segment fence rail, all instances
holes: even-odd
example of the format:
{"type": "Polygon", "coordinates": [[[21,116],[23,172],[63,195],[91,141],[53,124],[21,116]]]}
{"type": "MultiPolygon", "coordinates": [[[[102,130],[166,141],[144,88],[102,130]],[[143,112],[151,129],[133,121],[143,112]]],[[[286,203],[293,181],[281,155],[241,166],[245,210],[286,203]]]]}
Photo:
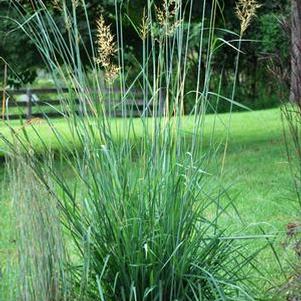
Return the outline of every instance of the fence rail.
{"type": "MultiPolygon", "coordinates": [[[[61,109],[62,101],[56,97],[58,97],[58,93],[63,94],[70,92],[70,89],[64,88],[59,90],[52,88],[45,88],[41,89],[29,89],[7,90],[0,90],[0,94],[3,98],[2,118],[7,120],[20,119],[30,119],[34,117],[44,118],[45,117],[52,118],[65,116],[65,114],[61,109]]],[[[105,89],[100,92],[106,97],[104,98],[106,113],[114,117],[127,116],[131,116],[135,117],[143,114],[148,115],[152,115],[155,109],[152,102],[147,103],[144,101],[142,93],[134,89],[125,93],[129,94],[126,101],[122,101],[122,92],[118,89],[113,89],[111,90],[105,89]],[[109,94],[114,96],[113,99],[108,97],[109,94]]],[[[79,99],[74,98],[70,104],[75,106],[75,112],[81,114],[82,111],[79,99]]],[[[155,110],[157,114],[162,111],[162,96],[160,93],[160,100],[158,106],[155,110]]],[[[98,96],[97,95],[100,91],[88,91],[89,94],[98,96]]],[[[61,94],[61,99],[65,99],[64,98],[61,94]]],[[[73,92],[76,94],[77,90],[73,92]]]]}

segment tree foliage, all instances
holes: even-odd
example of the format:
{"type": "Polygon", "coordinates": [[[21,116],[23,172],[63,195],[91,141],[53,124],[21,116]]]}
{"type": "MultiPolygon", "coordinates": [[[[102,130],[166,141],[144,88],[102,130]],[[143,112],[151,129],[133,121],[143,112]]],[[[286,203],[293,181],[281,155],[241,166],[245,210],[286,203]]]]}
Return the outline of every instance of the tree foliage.
{"type": "MultiPolygon", "coordinates": [[[[241,49],[245,54],[241,56],[240,71],[238,78],[238,89],[237,100],[254,108],[270,107],[278,103],[274,87],[274,80],[271,76],[267,67],[270,58],[275,55],[284,57],[288,57],[289,37],[285,35],[279,24],[279,19],[288,17],[289,0],[262,0],[258,15],[244,37],[245,41],[241,49]]],[[[0,53],[10,66],[9,79],[9,84],[14,85],[18,83],[24,84],[33,82],[37,75],[37,69],[45,66],[32,42],[12,20],[16,19],[11,1],[0,0],[1,21],[0,26],[1,37],[0,44],[0,53]]],[[[140,40],[135,28],[140,26],[145,4],[144,0],[119,1],[111,0],[89,0],[87,5],[92,32],[95,32],[96,19],[102,14],[108,23],[112,23],[112,29],[116,34],[115,21],[115,5],[123,7],[122,21],[124,45],[126,50],[128,67],[133,77],[136,71],[136,59],[140,59],[142,53],[140,40]]],[[[218,38],[230,41],[236,47],[232,32],[239,33],[239,21],[235,14],[236,0],[224,0],[219,2],[219,13],[217,17],[218,28],[215,33],[218,44],[218,38]],[[224,27],[228,31],[221,31],[224,27]]],[[[232,87],[228,84],[233,76],[232,63],[237,53],[232,47],[223,46],[216,55],[215,62],[217,66],[224,65],[223,74],[216,73],[216,81],[211,85],[219,85],[222,75],[222,91],[225,95],[232,87]]],[[[199,30],[199,22],[205,2],[207,11],[211,9],[209,1],[194,1],[191,18],[194,25],[195,31],[199,30]]],[[[195,73],[197,69],[197,55],[196,50],[200,41],[194,40],[195,46],[190,48],[190,62],[188,62],[191,85],[193,86],[196,78],[195,73]]],[[[78,24],[84,40],[83,44],[88,43],[88,39],[84,12],[81,14],[83,21],[78,24]]],[[[53,6],[53,1],[45,0],[44,4],[51,8],[55,18],[61,18],[59,7],[53,6]]],[[[64,30],[64,21],[62,18],[62,33],[68,35],[64,30]]],[[[31,6],[30,1],[24,1],[24,5],[31,6]]],[[[156,1],[159,8],[163,1],[156,1]]],[[[186,103],[189,110],[189,96],[186,103]]],[[[191,39],[195,38],[192,31],[191,39]]],[[[4,69],[0,67],[0,73],[4,69]]]]}

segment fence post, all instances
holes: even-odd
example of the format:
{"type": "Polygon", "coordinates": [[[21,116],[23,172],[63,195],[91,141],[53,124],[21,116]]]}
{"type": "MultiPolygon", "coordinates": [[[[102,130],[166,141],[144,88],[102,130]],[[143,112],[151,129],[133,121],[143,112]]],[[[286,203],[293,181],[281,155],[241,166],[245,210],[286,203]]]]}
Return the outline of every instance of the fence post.
{"type": "Polygon", "coordinates": [[[5,117],[6,100],[6,93],[7,77],[7,65],[5,62],[4,69],[4,76],[3,87],[2,104],[2,118],[4,121],[5,117]]]}
{"type": "Polygon", "coordinates": [[[166,90],[164,88],[160,88],[159,91],[159,102],[157,110],[158,110],[157,113],[158,116],[156,117],[163,116],[165,114],[166,114],[170,113],[168,112],[169,108],[166,107],[166,90]]]}
{"type": "Polygon", "coordinates": [[[26,94],[28,98],[27,106],[26,119],[31,119],[32,115],[32,93],[30,89],[27,89],[27,93],[26,94]]]}

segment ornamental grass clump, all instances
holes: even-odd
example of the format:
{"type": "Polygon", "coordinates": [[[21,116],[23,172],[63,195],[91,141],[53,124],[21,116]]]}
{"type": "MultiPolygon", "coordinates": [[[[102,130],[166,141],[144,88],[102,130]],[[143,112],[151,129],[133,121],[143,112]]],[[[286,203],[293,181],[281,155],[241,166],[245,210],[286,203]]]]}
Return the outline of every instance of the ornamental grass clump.
{"type": "MultiPolygon", "coordinates": [[[[14,7],[19,13],[20,18],[17,22],[37,46],[60,93],[63,83],[69,90],[65,99],[60,95],[64,119],[71,133],[75,147],[46,119],[61,147],[59,163],[55,164],[52,153],[35,125],[31,125],[43,149],[43,155],[37,155],[34,148],[24,136],[12,133],[18,148],[8,141],[9,155],[13,161],[23,160],[22,166],[29,169],[30,182],[23,182],[29,194],[23,201],[31,203],[30,191],[34,185],[48,196],[34,199],[42,205],[31,207],[36,221],[44,221],[47,216],[42,208],[49,205],[56,218],[47,220],[46,228],[41,232],[29,228],[30,235],[36,236],[39,247],[32,250],[38,253],[40,245],[46,246],[53,241],[58,244],[60,252],[54,249],[45,269],[40,265],[35,267],[31,282],[36,284],[39,279],[49,279],[48,270],[64,276],[55,278],[55,289],[64,300],[139,301],[208,300],[254,300],[254,288],[251,280],[255,270],[253,262],[255,255],[247,252],[243,235],[231,235],[220,226],[220,219],[233,204],[222,200],[225,189],[219,185],[219,173],[212,172],[209,164],[215,149],[204,150],[204,121],[206,109],[218,93],[210,90],[211,66],[215,54],[216,40],[215,20],[218,7],[217,1],[203,2],[203,14],[198,21],[200,44],[197,55],[199,62],[198,76],[205,70],[205,81],[190,91],[186,91],[187,62],[191,38],[193,1],[164,1],[158,9],[151,1],[147,1],[141,26],[130,21],[141,40],[142,58],[136,61],[139,71],[132,77],[126,76],[129,70],[124,59],[122,16],[124,7],[116,4],[116,34],[101,15],[97,21],[96,34],[91,27],[95,20],[90,20],[85,1],[67,3],[60,1],[62,20],[68,19],[68,32],[64,34],[43,1],[38,0],[32,13],[17,2],[14,7]],[[190,117],[193,121],[190,134],[184,131],[184,104],[187,93],[195,94],[195,105],[190,117]],[[109,100],[113,99],[117,87],[121,92],[117,101],[122,109],[122,117],[116,121],[108,111],[104,90],[109,90],[109,100]],[[131,118],[131,91],[138,86],[142,91],[143,109],[137,119],[131,118]],[[87,26],[82,34],[78,28],[78,15],[85,16],[87,26]],[[76,113],[72,99],[79,99],[81,111],[76,113]],[[82,55],[88,55],[90,59],[88,68],[83,62],[82,55]],[[64,227],[64,235],[59,231],[60,225],[64,227]],[[88,41],[84,42],[83,34],[87,37],[88,41]],[[209,16],[206,8],[210,5],[209,16]]],[[[34,285],[31,290],[26,290],[30,301],[45,290],[44,281],[42,286],[34,285]]],[[[20,237],[20,246],[29,247],[30,239],[20,237]]],[[[21,256],[20,265],[25,261],[32,269],[33,261],[21,256]]],[[[229,97],[221,98],[233,102],[229,97]]],[[[31,191],[36,196],[36,188],[31,191]]]]}
{"type": "Polygon", "coordinates": [[[12,194],[13,203],[12,204],[16,214],[15,219],[15,225],[14,238],[17,243],[17,256],[19,260],[15,274],[15,282],[11,282],[10,295],[6,297],[6,300],[23,300],[38,301],[43,300],[60,301],[70,297],[68,293],[67,271],[64,266],[67,262],[62,229],[59,219],[59,212],[51,194],[43,187],[39,185],[33,173],[22,160],[10,162],[11,181],[13,181],[12,194]]]}

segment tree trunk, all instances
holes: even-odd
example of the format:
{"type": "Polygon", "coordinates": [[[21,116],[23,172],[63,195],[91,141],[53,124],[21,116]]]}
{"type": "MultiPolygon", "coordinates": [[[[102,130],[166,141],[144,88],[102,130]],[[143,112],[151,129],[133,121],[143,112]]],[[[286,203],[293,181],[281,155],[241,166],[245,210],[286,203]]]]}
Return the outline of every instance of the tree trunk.
{"type": "Polygon", "coordinates": [[[292,23],[291,25],[292,43],[291,47],[292,51],[291,65],[292,69],[291,74],[291,90],[290,97],[292,101],[296,103],[301,107],[301,0],[292,0],[292,23]]]}
{"type": "Polygon", "coordinates": [[[251,74],[251,85],[252,101],[254,104],[257,99],[257,72],[258,62],[257,57],[255,53],[253,53],[251,63],[252,61],[251,74]]]}

